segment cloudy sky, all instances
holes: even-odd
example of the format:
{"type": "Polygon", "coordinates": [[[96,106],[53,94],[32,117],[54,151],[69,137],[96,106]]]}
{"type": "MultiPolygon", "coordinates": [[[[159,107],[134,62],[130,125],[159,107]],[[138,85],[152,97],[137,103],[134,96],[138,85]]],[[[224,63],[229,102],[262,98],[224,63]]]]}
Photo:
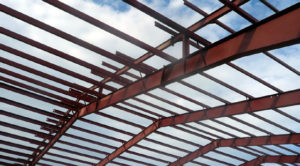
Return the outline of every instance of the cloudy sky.
{"type": "MultiPolygon", "coordinates": [[[[0,0],[1,3],[25,14],[108,51],[113,54],[118,51],[135,59],[145,54],[145,50],[115,36],[39,0],[0,0]]],[[[63,2],[154,47],[169,39],[171,35],[154,26],[154,19],[118,0],[64,0],[63,2]]],[[[115,71],[102,65],[103,61],[121,68],[123,65],[87,49],[14,18],[4,13],[0,13],[0,26],[57,49],[77,58],[109,71],[115,71]]],[[[194,100],[212,107],[223,105],[224,103],[189,88],[181,83],[172,83],[165,87],[167,89],[155,89],[147,93],[125,101],[131,104],[165,116],[173,115],[162,109],[172,110],[177,113],[187,113],[183,109],[158,100],[149,95],[162,97],[178,105],[194,111],[204,109],[199,104],[178,97],[166,90],[171,89],[194,100]],[[160,109],[139,102],[139,99],[159,105],[160,109]]],[[[284,91],[300,89],[300,77],[263,54],[255,54],[231,62],[284,91]]],[[[74,98],[16,78],[2,72],[3,68],[49,84],[69,91],[69,87],[8,65],[4,63],[1,59],[6,59],[32,68],[87,88],[93,85],[92,84],[27,60],[2,50],[0,50],[0,82],[6,82],[1,78],[7,78],[74,100],[74,98]]],[[[239,72],[228,65],[225,64],[204,72],[207,74],[225,82],[254,97],[260,97],[277,93],[275,91],[239,72]]],[[[76,64],[26,44],[4,35],[0,33],[0,43],[62,67],[76,72],[98,81],[104,79],[91,73],[90,69],[76,64]]],[[[182,0],[142,0],[141,2],[185,27],[188,27],[204,17],[184,6],[182,0]]],[[[223,99],[233,102],[245,100],[246,97],[215,82],[201,74],[196,74],[183,80],[223,99]]],[[[0,88],[0,97],[23,103],[27,103],[43,110],[51,112],[55,109],[66,111],[66,109],[0,88]]],[[[270,52],[300,72],[300,66],[299,54],[300,50],[300,44],[270,51],[270,52]]],[[[227,31],[215,24],[210,24],[195,32],[212,43],[230,35],[227,31]]],[[[261,20],[275,13],[257,0],[252,0],[241,7],[257,19],[261,20]]],[[[143,127],[150,125],[152,121],[134,115],[113,107],[109,107],[100,112],[131,121],[143,127]]],[[[97,115],[89,115],[84,119],[100,122],[137,135],[142,130],[137,127],[119,122],[97,115]]],[[[234,12],[230,12],[218,20],[238,31],[251,24],[234,12]]],[[[296,132],[300,132],[300,127],[298,123],[280,115],[274,117],[274,111],[270,110],[258,112],[258,116],[266,117],[290,128],[296,132]]],[[[288,133],[251,115],[244,114],[236,117],[243,121],[248,121],[257,126],[263,125],[265,130],[269,130],[277,134],[286,134],[288,133]]],[[[73,125],[94,130],[126,141],[130,139],[132,136],[100,128],[82,121],[78,121],[73,125]]],[[[217,135],[221,138],[231,138],[231,136],[206,128],[205,125],[209,125],[233,132],[238,137],[248,136],[233,130],[227,129],[213,121],[205,120],[202,125],[191,122],[191,126],[198,127],[217,135]]],[[[45,122],[47,117],[31,112],[0,102],[0,109],[27,117],[33,117],[45,122]]],[[[189,0],[209,14],[223,6],[218,0],[189,0]]],[[[170,127],[159,129],[160,132],[166,132],[178,137],[188,135],[186,139],[204,145],[210,142],[170,127]]],[[[19,125],[32,129],[39,130],[40,126],[7,117],[0,114],[0,121],[19,125]]],[[[158,70],[171,62],[154,55],[144,62],[158,70]]],[[[238,125],[259,137],[267,134],[242,124],[230,118],[220,118],[215,120],[238,125]]],[[[167,139],[157,133],[153,133],[147,138],[154,139],[167,140],[167,143],[185,147],[190,150],[195,150],[199,147],[184,144],[175,140],[167,139]]],[[[83,134],[90,139],[95,139],[119,147],[121,143],[100,138],[90,134],[80,132],[71,128],[67,133],[77,135],[83,134]]],[[[270,0],[270,2],[280,10],[284,9],[300,1],[300,0],[270,0]]],[[[170,153],[182,156],[187,155],[185,153],[142,140],[139,144],[160,149],[164,148],[170,153]]],[[[163,51],[178,59],[181,57],[181,41],[163,51]]],[[[30,134],[0,126],[0,131],[13,133],[37,140],[42,140],[30,134]]],[[[299,111],[300,105],[281,109],[293,116],[300,117],[299,111]]],[[[61,140],[80,144],[92,148],[96,146],[65,136],[61,140]]],[[[158,116],[152,115],[123,103],[119,105],[158,119],[158,116]]],[[[54,146],[67,148],[92,155],[90,151],[85,151],[59,143],[54,146]]],[[[151,152],[142,150],[134,146],[130,151],[138,151],[144,154],[151,154],[151,152]]],[[[36,148],[35,145],[12,139],[8,139],[15,142],[36,148]]],[[[99,161],[89,158],[79,157],[83,160],[95,163],[99,161]]],[[[119,88],[123,86],[115,82],[110,82],[107,84],[119,88]]],[[[49,150],[53,153],[66,154],[58,150],[49,150]]],[[[129,72],[140,76],[136,70],[131,69],[129,72]]],[[[111,153],[112,149],[100,147],[105,151],[111,153]]],[[[8,140],[7,136],[0,136],[0,140],[8,140]]],[[[60,159],[77,165],[78,162],[60,159]]],[[[119,159],[115,160],[130,164],[132,163],[119,159]]],[[[129,153],[121,156],[132,157],[129,153]]],[[[175,159],[161,156],[171,161],[175,159]]],[[[4,145],[0,144],[1,148],[9,148],[4,145]]],[[[44,160],[43,163],[54,164],[44,160]]],[[[196,159],[202,162],[206,159],[196,159]]],[[[192,46],[191,52],[196,51],[192,46]]],[[[205,163],[213,164],[210,160],[205,163]]],[[[45,155],[49,158],[56,157],[45,155]]],[[[105,91],[106,95],[111,91],[105,91]]],[[[0,155],[8,155],[1,152],[0,155]]]]}

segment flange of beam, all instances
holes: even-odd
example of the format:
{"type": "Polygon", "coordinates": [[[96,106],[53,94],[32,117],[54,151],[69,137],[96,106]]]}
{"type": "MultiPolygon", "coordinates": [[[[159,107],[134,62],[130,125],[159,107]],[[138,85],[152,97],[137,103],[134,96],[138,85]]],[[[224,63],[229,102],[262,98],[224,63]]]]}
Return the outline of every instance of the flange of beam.
{"type": "Polygon", "coordinates": [[[91,103],[89,107],[83,107],[79,112],[79,116],[81,117],[112,105],[134,96],[141,94],[147,91],[164,85],[186,77],[200,71],[202,71],[233,60],[247,55],[295,44],[300,42],[300,23],[297,18],[300,14],[300,4],[297,4],[277,14],[251,26],[220,41],[208,47],[193,54],[187,58],[171,64],[162,69],[119,90],[95,102],[91,103]]]}
{"type": "Polygon", "coordinates": [[[300,163],[300,157],[299,155],[291,156],[281,155],[279,156],[262,156],[249,161],[241,165],[242,166],[248,166],[259,165],[263,163],[292,163],[290,164],[295,163],[300,163]]]}
{"type": "Polygon", "coordinates": [[[300,143],[300,134],[290,134],[288,135],[274,135],[270,136],[254,137],[243,138],[223,139],[214,141],[204,146],[185,156],[170,164],[170,166],[177,166],[182,165],[202,155],[219,147],[226,147],[247,146],[253,146],[268,145],[289,144],[296,144],[300,143]]]}

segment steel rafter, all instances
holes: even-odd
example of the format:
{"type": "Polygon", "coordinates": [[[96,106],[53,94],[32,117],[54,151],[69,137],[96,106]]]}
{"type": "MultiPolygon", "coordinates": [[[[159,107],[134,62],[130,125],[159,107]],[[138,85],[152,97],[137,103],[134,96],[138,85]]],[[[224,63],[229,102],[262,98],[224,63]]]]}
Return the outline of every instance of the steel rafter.
{"type": "Polygon", "coordinates": [[[175,166],[182,165],[197,158],[206,153],[219,147],[227,147],[246,146],[250,146],[269,145],[290,144],[296,144],[300,143],[300,134],[291,134],[287,135],[276,135],[257,137],[240,138],[228,139],[224,139],[216,140],[208,144],[185,156],[170,164],[170,166],[175,166]]]}
{"type": "MultiPolygon", "coordinates": [[[[299,124],[299,119],[285,111],[283,107],[288,107],[300,104],[300,90],[296,89],[289,91],[284,90],[240,67],[232,61],[251,54],[262,53],[290,71],[299,76],[299,71],[267,51],[300,43],[300,23],[296,20],[300,13],[300,2],[280,12],[271,3],[261,0],[261,2],[276,13],[270,17],[261,21],[238,6],[245,4],[249,0],[219,0],[225,5],[209,14],[188,1],[183,0],[185,5],[205,17],[188,28],[186,28],[136,0],[123,0],[128,4],[161,22],[155,22],[155,26],[171,34],[172,38],[155,47],[151,46],[143,41],[133,37],[60,1],[50,0],[43,1],[82,20],[106,31],[149,52],[135,59],[118,51],[114,54],[34,18],[26,15],[7,6],[0,4],[0,11],[43,30],[124,65],[122,68],[103,61],[102,65],[116,72],[111,72],[85,61],[0,26],[0,33],[34,47],[81,66],[90,70],[92,74],[102,77],[103,81],[98,81],[78,72],[73,71],[12,47],[5,43],[0,45],[1,50],[53,70],[92,84],[90,88],[66,80],[49,73],[21,64],[9,57],[0,57],[0,62],[11,67],[51,80],[56,83],[69,87],[69,91],[38,79],[31,78],[4,67],[0,68],[2,73],[9,76],[0,76],[0,87],[8,92],[12,92],[69,110],[65,112],[54,108],[53,113],[37,108],[28,102],[23,103],[0,97],[0,102],[11,106],[20,108],[43,116],[46,120],[42,121],[27,117],[5,109],[0,111],[0,115],[35,125],[50,133],[45,133],[30,127],[26,128],[15,123],[0,122],[0,126],[28,133],[35,137],[25,136],[1,130],[0,135],[29,143],[36,144],[38,148],[32,148],[8,141],[0,140],[0,144],[30,151],[31,154],[0,148],[0,152],[28,158],[27,160],[1,155],[0,158],[30,165],[49,165],[39,161],[42,159],[47,162],[66,165],[77,165],[76,162],[91,165],[105,165],[109,163],[120,165],[129,165],[119,160],[146,165],[155,165],[152,161],[168,164],[170,159],[157,157],[148,153],[136,151],[130,148],[136,148],[177,159],[172,165],[182,164],[189,161],[195,164],[207,165],[197,161],[191,161],[196,157],[220,147],[233,147],[258,158],[250,161],[217,151],[219,154],[242,161],[247,165],[271,162],[283,163],[288,160],[299,161],[299,156],[287,156],[278,150],[265,146],[261,148],[283,156],[270,156],[266,153],[246,146],[251,145],[273,145],[293,153],[291,149],[282,146],[282,142],[291,144],[298,143],[300,136],[294,129],[259,115],[258,111],[270,109],[299,124]],[[276,94],[257,98],[238,88],[205,72],[207,70],[227,63],[231,68],[270,89],[276,94]],[[246,100],[234,102],[218,96],[191,83],[182,79],[195,74],[210,80],[246,98],[246,100]],[[228,31],[231,35],[212,44],[208,41],[195,33],[199,29],[213,22],[218,26],[228,31]],[[238,32],[217,19],[232,11],[249,21],[252,25],[238,32]],[[189,96],[166,85],[174,82],[222,103],[221,106],[213,106],[209,103],[196,100],[189,96]],[[292,135],[279,135],[272,131],[235,117],[235,115],[249,115],[292,135]],[[145,119],[153,124],[142,125],[136,121],[132,121],[106,112],[108,107],[145,119]],[[152,92],[153,88],[187,101],[199,106],[199,110],[195,111],[189,106],[184,106],[152,92]],[[127,125],[140,131],[122,129],[84,117],[89,114],[127,125]],[[164,127],[189,134],[202,140],[208,140],[209,144],[203,145],[159,129],[164,127]],[[172,63],[159,70],[142,62],[157,55],[172,63]],[[89,129],[81,125],[73,125],[77,120],[110,131],[126,135],[131,139],[118,138],[114,135],[89,129]],[[165,53],[164,49],[182,40],[182,59],[180,60],[165,53]],[[242,124],[268,135],[259,138],[249,129],[243,129],[218,120],[225,117],[242,124]],[[78,140],[113,150],[111,153],[104,150],[62,140],[61,136],[78,140]],[[139,143],[142,140],[188,154],[183,157],[173,152],[169,152],[139,143]],[[93,152],[101,156],[95,156],[74,150],[63,148],[59,144],[71,146],[93,152]],[[194,152],[172,143],[172,140],[200,148],[194,152]],[[81,132],[101,138],[97,139],[66,132],[70,127],[74,131],[81,132]],[[91,159],[100,160],[98,164],[79,158],[75,158],[68,154],[84,156],[91,159]],[[148,97],[176,108],[176,110],[147,100],[148,97]],[[138,103],[162,111],[157,112],[146,107],[136,105],[126,99],[131,99],[138,103]],[[165,141],[152,138],[155,134],[168,139],[165,141]],[[140,77],[127,70],[132,68],[140,72],[140,77]],[[110,80],[124,87],[119,89],[110,84],[110,80]],[[121,146],[105,142],[102,138],[121,144],[121,146]],[[208,121],[231,130],[222,129],[208,123],[208,121]],[[198,51],[190,54],[190,46],[194,46],[198,51]],[[48,151],[52,149],[64,152],[59,154],[48,151]],[[68,163],[59,159],[67,159],[75,163],[68,163]],[[42,141],[36,141],[34,137],[42,138],[42,141]],[[242,146],[254,152],[250,152],[240,147],[242,146]],[[235,131],[246,136],[242,138],[235,131]],[[134,155],[138,158],[131,157],[126,155],[134,155]],[[48,90],[35,87],[39,86],[48,90]],[[178,108],[184,113],[179,113],[178,108]],[[233,138],[228,139],[225,135],[233,138]],[[204,128],[195,127],[199,125],[204,128]],[[254,153],[266,155],[261,156],[254,153]]],[[[207,156],[200,156],[207,159],[224,164],[231,163],[207,156]]],[[[0,161],[0,164],[11,165],[10,163],[0,161]]]]}
{"type": "Polygon", "coordinates": [[[165,118],[161,119],[160,127],[180,124],[185,123],[203,120],[206,119],[211,119],[226,116],[232,116],[237,114],[248,113],[253,113],[258,111],[288,106],[300,104],[300,90],[294,90],[296,91],[287,92],[280,94],[272,95],[260,98],[252,99],[226,105],[209,109],[197,111],[180,115],[165,118]]]}
{"type": "Polygon", "coordinates": [[[242,166],[248,166],[259,165],[263,163],[280,163],[284,164],[285,163],[289,163],[293,164],[300,163],[300,157],[299,155],[293,156],[281,155],[279,156],[263,156],[256,158],[241,165],[242,166]]]}

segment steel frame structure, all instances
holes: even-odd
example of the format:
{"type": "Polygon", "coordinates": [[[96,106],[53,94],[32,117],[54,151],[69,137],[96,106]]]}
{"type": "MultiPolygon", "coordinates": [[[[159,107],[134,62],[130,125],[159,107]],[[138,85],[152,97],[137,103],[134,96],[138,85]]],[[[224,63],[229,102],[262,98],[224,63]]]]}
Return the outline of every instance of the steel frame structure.
{"type": "Polygon", "coordinates": [[[245,0],[219,0],[224,5],[212,13],[207,13],[189,1],[184,0],[184,5],[203,16],[203,18],[191,26],[186,28],[147,6],[135,0],[123,0],[123,1],[160,22],[155,22],[155,26],[172,35],[170,39],[154,47],[60,1],[54,0],[42,0],[46,3],[149,52],[136,59],[119,52],[114,54],[79,38],[0,3],[1,12],[93,52],[124,65],[120,68],[104,61],[102,65],[116,72],[112,72],[8,29],[0,27],[1,34],[24,43],[88,69],[95,75],[102,77],[102,81],[97,80],[34,56],[12,47],[5,43],[0,45],[0,50],[92,84],[89,88],[19,63],[4,57],[0,57],[0,62],[18,69],[42,77],[70,88],[69,91],[49,83],[32,78],[0,66],[1,73],[10,77],[0,75],[0,88],[38,100],[66,110],[62,111],[55,109],[51,112],[43,110],[28,102],[19,102],[0,96],[0,103],[35,113],[47,117],[47,121],[43,121],[11,112],[1,107],[0,115],[40,126],[40,131],[0,120],[0,126],[34,135],[42,141],[0,130],[0,135],[6,137],[36,145],[37,149],[7,140],[0,139],[0,145],[12,147],[21,151],[0,147],[0,165],[48,165],[47,162],[63,165],[75,165],[65,161],[68,160],[87,165],[133,165],[126,162],[138,165],[156,165],[152,161],[171,166],[188,164],[201,165],[208,165],[207,162],[199,161],[198,157],[224,165],[233,165],[231,162],[209,156],[210,152],[218,153],[227,158],[240,161],[242,165],[257,165],[265,163],[300,163],[300,136],[299,132],[286,126],[279,122],[256,114],[265,110],[271,110],[300,126],[300,119],[284,111],[284,107],[296,106],[300,104],[300,89],[284,90],[235,64],[234,61],[255,54],[260,53],[299,77],[300,72],[284,61],[272,54],[271,50],[295,45],[300,43],[300,2],[283,10],[278,9],[266,0],[259,1],[275,13],[260,21],[240,7],[249,2],[245,0]],[[274,91],[276,93],[256,97],[205,72],[225,64],[253,80],[274,91]],[[199,75],[244,97],[246,100],[232,101],[228,100],[191,83],[184,78],[199,75]],[[213,43],[195,32],[209,24],[215,24],[230,33],[230,35],[213,43]],[[212,106],[181,93],[176,89],[167,86],[175,82],[222,103],[221,105],[212,106]],[[231,27],[218,20],[230,12],[234,12],[252,24],[237,32],[231,27]],[[117,109],[152,122],[147,126],[126,119],[108,114],[102,111],[111,108],[117,109]],[[150,92],[155,89],[159,89],[167,93],[199,106],[203,109],[195,110],[150,92]],[[139,129],[139,132],[132,132],[89,119],[91,115],[99,116],[139,129]],[[286,134],[279,133],[240,119],[237,115],[249,115],[281,130],[286,134]],[[153,56],[157,56],[171,63],[159,70],[144,62],[153,56]],[[164,50],[178,42],[182,42],[182,58],[178,59],[168,53],[164,50]],[[94,131],[85,126],[73,125],[79,122],[127,136],[128,140],[116,136],[94,131]],[[220,151],[221,147],[228,147],[254,157],[250,159],[236,156],[220,151]],[[62,136],[110,149],[110,152],[100,149],[65,141],[62,136]],[[229,118],[235,122],[262,133],[258,135],[246,129],[229,124],[219,120],[221,118],[229,118]],[[192,135],[197,138],[194,142],[190,138],[180,137],[163,129],[171,129],[192,135]],[[166,108],[138,97],[143,94],[158,101],[172,106],[172,108],[166,108]],[[62,144],[94,153],[93,155],[56,145],[62,144]],[[167,142],[171,140],[194,147],[194,150],[186,148],[167,142]],[[91,138],[87,136],[71,133],[67,130],[74,130],[95,136],[91,138]],[[146,75],[142,77],[128,71],[133,69],[146,75]],[[110,144],[94,137],[104,138],[119,144],[110,144]],[[97,163],[71,156],[74,155],[80,156],[97,161],[97,163]],[[123,86],[119,89],[107,83],[111,81],[123,86]],[[134,100],[142,105],[150,106],[144,108],[139,105],[130,103],[128,99],[134,100]],[[157,148],[143,144],[143,141],[165,148],[157,148]],[[205,123],[207,120],[222,126],[222,128],[205,123]],[[31,83],[31,85],[12,79],[11,77],[20,79],[31,83]],[[162,136],[165,140],[152,138],[154,134],[162,136]],[[190,53],[190,47],[195,47],[197,51],[190,53]],[[173,107],[180,108],[184,113],[177,112],[173,107]],[[58,150],[64,154],[54,153],[49,150],[58,150]],[[203,145],[196,140],[207,140],[203,145]],[[271,155],[264,151],[270,151],[278,155],[271,155]],[[160,110],[159,112],[148,109],[149,107],[160,110]],[[283,145],[295,146],[297,150],[285,146],[283,145]],[[111,92],[105,95],[103,88],[111,92]],[[288,155],[281,151],[287,151],[294,155],[288,155]],[[258,150],[252,147],[256,146],[265,150],[258,150]],[[178,152],[171,152],[164,149],[171,149],[178,152]],[[74,101],[65,96],[74,97],[74,101]],[[282,150],[275,150],[271,145],[282,150]],[[135,148],[142,149],[140,151],[132,150],[135,148]],[[32,85],[38,85],[43,88],[38,88],[32,85]],[[158,157],[159,155],[171,158],[158,157]],[[26,154],[23,150],[31,152],[26,154]],[[1,153],[10,154],[6,156],[1,153]],[[15,163],[4,162],[11,161],[15,163]],[[152,153],[141,152],[147,151],[152,153]]]}

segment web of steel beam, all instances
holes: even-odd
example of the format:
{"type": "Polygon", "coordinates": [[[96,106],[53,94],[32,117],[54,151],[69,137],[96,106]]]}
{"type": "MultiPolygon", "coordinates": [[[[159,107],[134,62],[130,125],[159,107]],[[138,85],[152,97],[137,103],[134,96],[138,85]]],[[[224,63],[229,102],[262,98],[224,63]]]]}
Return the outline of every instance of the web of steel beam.
{"type": "MultiPolygon", "coordinates": [[[[22,136],[15,135],[1,131],[1,135],[25,141],[38,145],[37,149],[1,140],[1,144],[28,150],[33,152],[31,156],[15,151],[1,148],[0,151],[14,155],[27,157],[28,161],[0,155],[0,158],[30,165],[38,164],[40,159],[64,165],[71,165],[65,162],[43,157],[46,154],[65,159],[73,160],[90,165],[94,165],[93,163],[49,152],[51,148],[74,154],[81,155],[101,161],[97,165],[105,165],[109,163],[120,165],[127,165],[113,160],[118,158],[146,165],[152,165],[145,162],[122,156],[120,155],[125,152],[150,159],[167,162],[164,160],[128,150],[134,146],[142,147],[136,143],[147,138],[152,132],[158,132],[159,128],[181,124],[222,117],[226,117],[246,113],[252,113],[262,110],[273,109],[298,122],[299,120],[282,112],[277,108],[300,104],[300,91],[296,90],[285,92],[232,63],[231,61],[247,55],[261,52],[299,76],[299,72],[267,51],[295,44],[300,43],[299,31],[300,27],[298,20],[300,13],[300,3],[280,12],[267,1],[260,1],[277,13],[269,18],[259,21],[239,7],[247,2],[246,0],[237,0],[233,1],[219,0],[225,5],[212,13],[208,14],[188,1],[184,0],[184,4],[205,17],[188,28],[182,26],[135,0],[124,0],[125,2],[161,22],[154,24],[172,35],[172,39],[166,41],[157,47],[153,47],[94,18],[59,1],[49,0],[43,1],[135,45],[150,52],[137,59],[133,59],[119,52],[113,54],[105,50],[8,7],[0,3],[0,10],[7,14],[99,54],[122,64],[126,67],[119,68],[107,63],[102,64],[117,71],[113,73],[105,70],[60,51],[2,27],[0,28],[1,34],[8,36],[72,62],[90,69],[93,74],[106,78],[100,82],[30,55],[4,44],[0,44],[2,50],[56,70],[79,79],[85,80],[95,86],[88,88],[67,81],[1,57],[0,62],[7,64],[28,72],[36,74],[70,87],[70,92],[65,90],[2,68],[1,72],[36,84],[66,95],[76,97],[77,102],[42,90],[1,76],[0,79],[6,83],[1,83],[0,87],[8,90],[68,109],[67,113],[57,110],[51,113],[38,109],[26,103],[20,103],[0,97],[1,102],[48,116],[48,121],[54,125],[1,110],[0,114],[42,126],[43,130],[50,131],[48,134],[0,121],[0,125],[34,134],[38,137],[43,138],[43,142],[36,141],[22,136]],[[111,106],[117,107],[128,112],[133,112],[116,104],[144,93],[151,95],[148,91],[158,87],[178,96],[202,106],[204,110],[192,111],[175,103],[170,103],[187,111],[187,114],[177,114],[169,111],[173,116],[156,119],[137,112],[133,113],[139,116],[150,119],[154,122],[146,128],[123,119],[104,114],[98,111],[111,106]],[[222,64],[226,64],[275,91],[275,95],[265,96],[260,98],[256,98],[202,72],[222,64]],[[126,141],[88,130],[72,125],[78,119],[122,133],[124,131],[82,118],[93,113],[143,129],[139,134],[124,133],[133,137],[126,141]],[[199,73],[248,98],[243,101],[232,103],[181,80],[195,73],[199,73]],[[70,128],[90,133],[109,139],[121,142],[122,146],[118,147],[111,153],[101,151],[83,146],[77,145],[60,140],[61,136],[66,136],[98,144],[105,147],[114,148],[113,146],[101,143],[96,140],[92,140],[65,133],[70,128]],[[210,107],[206,104],[188,98],[164,87],[173,82],[179,82],[226,104],[224,106],[210,107]],[[232,34],[228,37],[215,43],[211,43],[194,32],[210,23],[215,23],[232,34]],[[234,11],[251,23],[252,25],[238,32],[217,20],[230,11],[234,11]],[[57,142],[104,154],[105,158],[96,157],[81,153],[52,146],[57,142]],[[155,54],[173,63],[158,70],[151,66],[142,63],[155,54]],[[162,51],[178,41],[182,41],[182,60],[178,60],[162,51]],[[143,78],[133,75],[127,71],[132,68],[147,75],[143,78]],[[125,88],[118,89],[105,83],[112,80],[120,84],[125,88]],[[138,80],[134,82],[119,75],[126,74],[138,80]],[[105,96],[101,91],[103,87],[113,92],[105,96]],[[200,49],[194,53],[190,53],[189,49],[190,45],[200,49]],[[82,100],[89,103],[88,105],[82,104],[82,100]],[[273,31],[272,35],[264,32],[273,31]],[[95,91],[99,87],[99,92],[95,91]]],[[[218,147],[226,147],[262,145],[299,144],[300,134],[292,133],[287,135],[274,135],[258,137],[252,135],[246,138],[222,139],[213,140],[208,144],[179,158],[169,165],[182,165],[218,147]]],[[[286,156],[261,156],[256,159],[245,162],[244,165],[274,162],[278,163],[299,162],[299,156],[286,156]]],[[[187,142],[185,139],[180,139],[165,133],[159,132],[165,136],[187,142]]],[[[168,101],[157,96],[151,96],[164,102],[168,101]]],[[[265,119],[263,120],[278,126],[277,124],[265,119]]],[[[161,151],[157,152],[161,154],[168,154],[161,151]]],[[[158,143],[157,139],[151,141],[158,143]]],[[[145,103],[150,104],[145,101],[139,100],[145,103]]],[[[294,131],[284,128],[288,131],[294,131]]]]}

